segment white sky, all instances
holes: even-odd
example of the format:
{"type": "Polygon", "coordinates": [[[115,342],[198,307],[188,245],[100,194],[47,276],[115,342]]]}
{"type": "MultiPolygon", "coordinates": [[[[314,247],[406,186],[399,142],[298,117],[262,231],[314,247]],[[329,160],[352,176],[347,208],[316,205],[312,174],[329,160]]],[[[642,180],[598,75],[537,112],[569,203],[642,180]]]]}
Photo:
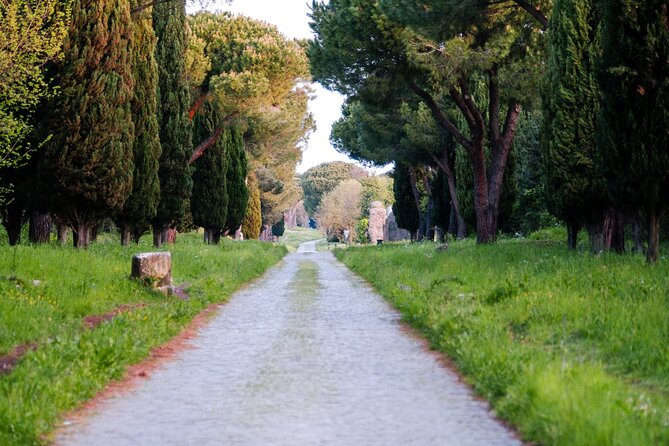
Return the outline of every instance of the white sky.
{"type": "MultiPolygon", "coordinates": [[[[211,9],[217,8],[268,22],[277,26],[280,32],[290,38],[312,38],[308,14],[311,1],[305,0],[234,0],[231,5],[218,0],[211,9]]],[[[309,103],[310,109],[316,121],[317,129],[311,136],[306,149],[303,153],[302,163],[297,167],[297,171],[301,173],[314,166],[324,162],[339,160],[353,162],[348,157],[336,151],[332,146],[329,140],[332,124],[341,117],[341,109],[344,99],[342,95],[327,90],[318,84],[314,84],[315,90],[315,98],[309,103]]]]}

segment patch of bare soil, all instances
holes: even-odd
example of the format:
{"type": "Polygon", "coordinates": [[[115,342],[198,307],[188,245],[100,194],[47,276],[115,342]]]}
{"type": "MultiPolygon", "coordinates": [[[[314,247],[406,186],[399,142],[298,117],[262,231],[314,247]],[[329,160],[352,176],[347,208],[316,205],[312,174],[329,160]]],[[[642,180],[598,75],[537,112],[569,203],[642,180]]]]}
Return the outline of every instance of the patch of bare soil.
{"type": "Polygon", "coordinates": [[[129,312],[133,310],[146,307],[146,304],[136,304],[128,305],[124,304],[119,306],[112,311],[104,314],[98,315],[94,315],[88,316],[83,319],[84,326],[89,329],[93,329],[100,325],[101,323],[109,321],[120,314],[129,312]]]}
{"type": "Polygon", "coordinates": [[[0,357],[0,375],[5,374],[9,374],[14,368],[21,358],[27,353],[36,349],[38,345],[35,343],[26,343],[15,347],[11,352],[7,354],[0,357]]]}

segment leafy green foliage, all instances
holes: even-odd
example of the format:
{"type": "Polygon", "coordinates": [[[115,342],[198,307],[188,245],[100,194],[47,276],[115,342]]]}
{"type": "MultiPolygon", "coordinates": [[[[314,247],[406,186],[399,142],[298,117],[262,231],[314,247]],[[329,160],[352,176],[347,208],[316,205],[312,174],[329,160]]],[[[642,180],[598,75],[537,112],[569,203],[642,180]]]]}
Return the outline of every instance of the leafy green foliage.
{"type": "Polygon", "coordinates": [[[69,7],[63,7],[62,2],[58,0],[6,0],[0,3],[0,69],[0,168],[15,167],[25,161],[30,151],[30,144],[26,139],[35,126],[34,115],[35,109],[41,101],[51,96],[54,91],[48,84],[43,67],[50,62],[55,62],[63,58],[62,45],[68,29],[70,12],[69,7]]]}
{"type": "Polygon", "coordinates": [[[284,211],[301,199],[299,184],[294,181],[295,169],[301,158],[301,147],[314,127],[314,121],[307,107],[311,90],[305,81],[309,78],[306,57],[302,46],[299,42],[285,38],[273,25],[246,17],[223,14],[200,13],[190,18],[189,22],[197,39],[204,43],[204,55],[212,63],[198,92],[202,99],[216,102],[222,109],[224,118],[233,122],[244,132],[244,147],[247,153],[249,169],[254,172],[259,182],[264,223],[271,225],[279,221],[284,211]]]}
{"type": "Polygon", "coordinates": [[[273,236],[276,237],[281,237],[284,235],[285,231],[285,223],[283,219],[281,219],[281,220],[273,225],[272,224],[271,231],[273,236]]]}
{"type": "Polygon", "coordinates": [[[301,183],[304,193],[305,209],[310,216],[315,215],[325,194],[331,191],[344,180],[363,178],[367,176],[366,172],[362,169],[350,163],[338,161],[321,164],[309,169],[301,176],[301,183]]]}
{"type": "Polygon", "coordinates": [[[246,183],[248,168],[242,133],[239,129],[234,128],[230,130],[227,140],[228,168],[226,174],[226,178],[228,198],[228,206],[227,217],[225,228],[233,233],[240,227],[244,219],[249,199],[249,190],[246,183]]]}
{"type": "Polygon", "coordinates": [[[318,224],[318,227],[326,232],[329,240],[337,239],[344,240],[343,232],[347,229],[354,239],[356,238],[355,230],[362,213],[361,202],[362,204],[363,188],[359,180],[349,179],[341,182],[332,190],[326,193],[322,199],[317,212],[315,216],[318,224]]]}
{"type": "Polygon", "coordinates": [[[476,246],[470,241],[450,243],[448,251],[436,252],[433,245],[385,245],[381,248],[352,248],[335,252],[338,258],[368,281],[397,307],[404,319],[427,337],[434,348],[447,354],[479,394],[490,400],[497,413],[517,426],[526,441],[557,445],[654,445],[669,442],[666,420],[669,415],[669,352],[663,346],[667,336],[666,320],[669,316],[665,282],[669,264],[663,260],[654,268],[646,268],[641,257],[607,255],[597,259],[585,253],[567,252],[562,245],[565,235],[561,232],[548,243],[504,239],[495,246],[476,246]]]}
{"type": "Polygon", "coordinates": [[[83,248],[87,243],[87,233],[95,220],[112,214],[122,208],[132,188],[133,172],[133,147],[134,129],[131,105],[134,87],[131,64],[131,50],[132,26],[129,2],[105,0],[93,4],[84,0],[76,0],[73,4],[73,17],[68,36],[64,44],[64,60],[56,81],[61,89],[54,112],[54,137],[45,153],[41,163],[42,173],[50,179],[52,187],[50,191],[57,206],[55,210],[65,218],[71,226],[78,230],[83,248]]]}
{"type": "Polygon", "coordinates": [[[369,215],[369,211],[372,202],[378,201],[381,202],[384,208],[392,205],[395,201],[393,189],[393,179],[387,176],[371,176],[371,177],[359,179],[359,181],[362,186],[361,205],[362,215],[369,215]]]}
{"type": "Polygon", "coordinates": [[[193,151],[192,140],[192,124],[189,118],[190,99],[186,61],[185,57],[188,47],[185,4],[184,0],[156,4],[153,10],[153,23],[156,36],[158,40],[156,48],[156,59],[158,66],[158,119],[162,152],[159,163],[159,176],[161,191],[156,217],[153,222],[154,230],[176,225],[185,215],[187,203],[192,191],[191,171],[188,163],[193,151]]]}
{"type": "MultiPolygon", "coordinates": [[[[230,144],[231,130],[227,128],[221,137],[199,158],[194,162],[193,183],[193,194],[191,198],[191,209],[193,216],[193,224],[218,233],[225,228],[228,217],[230,198],[227,179],[229,167],[231,163],[230,157],[232,148],[230,144]]],[[[196,117],[194,123],[194,140],[201,140],[209,136],[215,129],[219,122],[220,112],[214,104],[205,104],[196,117]]]]}
{"type": "Polygon", "coordinates": [[[260,235],[262,227],[261,202],[260,193],[255,176],[251,175],[249,181],[249,198],[245,216],[242,225],[242,232],[245,238],[251,240],[257,240],[260,235]]]}
{"type": "MultiPolygon", "coordinates": [[[[156,39],[150,15],[140,15],[133,19],[133,32],[131,44],[132,65],[134,84],[134,94],[131,105],[135,134],[133,146],[133,157],[134,165],[132,190],[116,220],[119,227],[140,235],[149,228],[150,221],[155,217],[160,196],[160,187],[158,175],[159,161],[162,152],[157,117],[157,94],[158,72],[155,56],[156,39]]],[[[133,1],[132,5],[136,7],[137,1],[133,1]]]]}
{"type": "Polygon", "coordinates": [[[408,171],[408,167],[403,163],[397,163],[393,175],[393,187],[395,199],[393,206],[393,213],[397,222],[398,227],[405,229],[413,234],[417,232],[419,228],[419,217],[411,186],[411,178],[408,171]]]}
{"type": "Polygon", "coordinates": [[[595,137],[600,93],[595,70],[599,49],[596,41],[597,21],[595,5],[590,1],[556,0],[549,23],[547,71],[542,90],[543,123],[542,128],[542,154],[546,176],[546,192],[552,212],[566,221],[577,221],[583,224],[601,220],[605,209],[609,206],[604,180],[600,172],[595,137]]]}
{"type": "Polygon", "coordinates": [[[648,219],[649,242],[648,257],[649,261],[656,261],[658,254],[658,229],[659,221],[669,207],[669,96],[669,32],[666,3],[660,0],[646,1],[636,0],[632,1],[606,0],[601,3],[603,15],[602,36],[602,57],[600,78],[602,95],[601,119],[598,126],[603,163],[609,191],[616,202],[633,212],[643,211],[648,219]]]}

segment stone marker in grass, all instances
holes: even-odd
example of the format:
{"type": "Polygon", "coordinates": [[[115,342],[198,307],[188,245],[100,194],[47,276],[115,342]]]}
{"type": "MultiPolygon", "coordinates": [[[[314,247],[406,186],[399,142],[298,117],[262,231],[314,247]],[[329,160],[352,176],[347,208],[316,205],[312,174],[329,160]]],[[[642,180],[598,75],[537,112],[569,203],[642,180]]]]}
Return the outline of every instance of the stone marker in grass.
{"type": "Polygon", "coordinates": [[[171,256],[170,252],[155,252],[151,253],[141,253],[133,256],[132,263],[132,270],[131,277],[136,278],[145,283],[150,285],[155,288],[164,287],[168,287],[172,285],[171,263],[171,256]]]}

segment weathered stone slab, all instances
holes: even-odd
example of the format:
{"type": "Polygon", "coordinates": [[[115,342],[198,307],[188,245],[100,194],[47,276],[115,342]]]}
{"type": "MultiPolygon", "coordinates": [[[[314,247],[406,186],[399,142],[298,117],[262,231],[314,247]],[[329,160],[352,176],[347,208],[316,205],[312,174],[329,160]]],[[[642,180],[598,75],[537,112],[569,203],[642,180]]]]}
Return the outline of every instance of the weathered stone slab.
{"type": "Polygon", "coordinates": [[[389,207],[387,211],[387,215],[386,223],[384,227],[384,240],[391,242],[393,241],[410,240],[411,236],[410,232],[397,226],[396,220],[391,208],[389,207]]]}
{"type": "Polygon", "coordinates": [[[376,244],[379,241],[385,240],[384,229],[386,222],[386,210],[381,202],[376,201],[371,203],[369,213],[369,222],[368,231],[369,239],[372,244],[376,244]]]}
{"type": "Polygon", "coordinates": [[[153,253],[143,253],[133,256],[132,263],[132,271],[131,276],[142,281],[148,281],[154,287],[172,286],[171,261],[171,254],[168,252],[155,252],[153,253]]]}

